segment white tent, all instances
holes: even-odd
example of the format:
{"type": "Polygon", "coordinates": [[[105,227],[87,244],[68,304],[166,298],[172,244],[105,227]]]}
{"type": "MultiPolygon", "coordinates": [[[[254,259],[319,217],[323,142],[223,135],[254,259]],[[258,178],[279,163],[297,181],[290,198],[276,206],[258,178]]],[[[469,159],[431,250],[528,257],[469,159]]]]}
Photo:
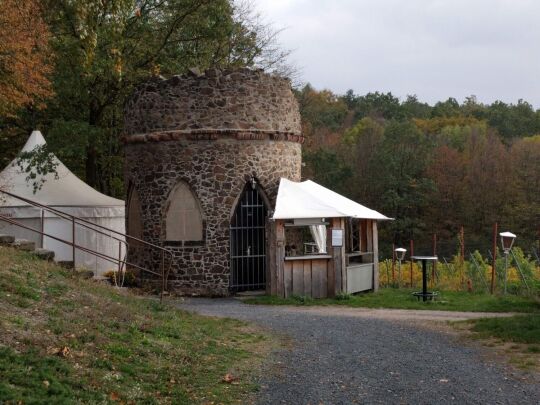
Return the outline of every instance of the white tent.
{"type": "Polygon", "coordinates": [[[280,182],[273,219],[314,219],[325,218],[348,217],[363,219],[383,220],[387,220],[391,219],[375,211],[355,202],[312,181],[295,182],[282,178],[280,182]]]}
{"type": "MultiPolygon", "coordinates": [[[[0,187],[6,191],[102,226],[125,233],[125,208],[124,201],[107,196],[90,187],[75,175],[53,155],[56,166],[56,176],[53,172],[35,181],[44,180],[40,189],[34,191],[33,181],[27,181],[28,174],[21,169],[15,158],[0,174],[0,187]]],[[[67,220],[17,199],[0,193],[0,214],[7,216],[32,228],[71,242],[73,230],[71,221],[67,220]]],[[[36,246],[55,251],[55,261],[73,261],[72,246],[47,237],[42,237],[37,233],[0,220],[0,233],[12,235],[36,242],[36,246]]],[[[75,243],[84,247],[117,258],[119,254],[119,243],[108,236],[99,234],[80,225],[75,226],[75,243]]],[[[117,268],[114,263],[77,249],[75,259],[76,266],[80,268],[84,267],[93,271],[96,276],[117,268]]],[[[29,152],[40,146],[45,145],[45,140],[39,131],[33,131],[21,152],[29,152]]]]}

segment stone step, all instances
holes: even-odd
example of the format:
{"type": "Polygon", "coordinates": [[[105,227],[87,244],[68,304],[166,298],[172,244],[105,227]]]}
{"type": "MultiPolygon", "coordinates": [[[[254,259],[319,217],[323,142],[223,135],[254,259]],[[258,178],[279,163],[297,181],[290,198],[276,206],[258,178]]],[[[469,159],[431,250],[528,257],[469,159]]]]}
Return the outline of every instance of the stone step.
{"type": "Polygon", "coordinates": [[[63,261],[58,261],[57,264],[62,267],[68,269],[73,269],[74,267],[74,263],[73,261],[65,260],[61,260],[63,261]]]}
{"type": "Polygon", "coordinates": [[[78,269],[73,273],[77,276],[83,279],[91,279],[95,276],[94,275],[93,271],[85,269],[78,269]]]}
{"type": "Polygon", "coordinates": [[[10,245],[14,243],[15,241],[15,237],[10,235],[2,234],[0,234],[0,245],[10,245]]]}
{"type": "Polygon", "coordinates": [[[41,248],[36,248],[33,253],[39,258],[45,260],[49,261],[53,261],[55,254],[55,252],[47,249],[41,248]]]}
{"type": "Polygon", "coordinates": [[[13,247],[19,250],[26,251],[34,251],[35,249],[35,242],[24,239],[15,239],[15,240],[12,244],[13,247]]]}

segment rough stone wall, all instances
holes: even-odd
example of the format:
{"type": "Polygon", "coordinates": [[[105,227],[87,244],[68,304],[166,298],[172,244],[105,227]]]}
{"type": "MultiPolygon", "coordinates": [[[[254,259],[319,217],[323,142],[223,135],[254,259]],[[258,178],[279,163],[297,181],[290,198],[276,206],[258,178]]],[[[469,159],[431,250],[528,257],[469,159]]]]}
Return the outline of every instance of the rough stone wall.
{"type": "MultiPolygon", "coordinates": [[[[280,177],[299,181],[301,170],[301,130],[299,109],[288,80],[256,70],[244,69],[225,71],[211,69],[202,74],[195,72],[166,80],[158,78],[138,87],[125,106],[125,181],[137,190],[141,205],[143,240],[160,245],[165,241],[164,212],[169,194],[180,180],[186,182],[198,199],[202,209],[204,241],[164,245],[175,253],[169,286],[180,292],[210,295],[228,295],[230,271],[229,245],[230,219],[246,183],[253,175],[270,201],[269,211],[273,209],[280,177]]],[[[131,256],[138,264],[155,270],[159,269],[160,257],[139,252],[131,256]]]]}
{"type": "MultiPolygon", "coordinates": [[[[242,140],[226,138],[214,140],[194,140],[185,139],[163,142],[132,143],[125,146],[126,166],[126,178],[137,190],[142,205],[143,239],[159,245],[164,238],[164,221],[163,210],[170,192],[179,181],[185,181],[200,201],[204,224],[204,241],[192,246],[166,246],[174,252],[174,260],[169,285],[178,292],[208,295],[228,295],[229,275],[229,232],[230,220],[246,182],[254,175],[264,193],[268,197],[273,209],[280,177],[300,182],[301,162],[301,145],[297,142],[265,140],[242,140]]],[[[155,268],[155,264],[148,255],[141,264],[155,268]]]]}
{"type": "Polygon", "coordinates": [[[125,134],[127,138],[138,138],[148,136],[148,134],[194,132],[207,129],[218,130],[250,130],[254,132],[275,132],[299,136],[301,132],[301,126],[297,103],[288,80],[256,70],[245,69],[220,71],[215,69],[211,69],[202,74],[191,73],[181,76],[175,76],[167,80],[155,79],[138,87],[125,106],[125,134]]]}

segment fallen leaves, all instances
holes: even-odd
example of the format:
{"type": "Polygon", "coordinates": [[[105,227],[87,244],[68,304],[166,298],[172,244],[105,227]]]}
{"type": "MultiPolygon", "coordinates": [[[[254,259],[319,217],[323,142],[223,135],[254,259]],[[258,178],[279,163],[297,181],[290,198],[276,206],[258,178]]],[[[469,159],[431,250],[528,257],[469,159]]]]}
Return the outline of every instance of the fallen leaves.
{"type": "Polygon", "coordinates": [[[57,355],[57,356],[65,358],[69,356],[71,352],[71,351],[68,346],[64,346],[60,348],[57,348],[51,347],[47,349],[47,354],[52,355],[57,355]]]}
{"type": "Polygon", "coordinates": [[[222,381],[228,384],[238,384],[238,378],[229,373],[227,373],[222,379],[222,381]]]}

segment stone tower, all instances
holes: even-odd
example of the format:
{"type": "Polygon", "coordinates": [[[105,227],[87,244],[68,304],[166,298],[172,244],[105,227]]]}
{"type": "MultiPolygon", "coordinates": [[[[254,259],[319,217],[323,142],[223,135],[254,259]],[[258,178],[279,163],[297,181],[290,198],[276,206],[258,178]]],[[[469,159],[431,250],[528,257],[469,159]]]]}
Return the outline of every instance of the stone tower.
{"type": "MultiPolygon", "coordinates": [[[[192,73],[167,79],[155,79],[138,87],[125,106],[125,179],[128,186],[127,207],[127,232],[149,242],[167,247],[175,253],[168,287],[178,292],[211,295],[227,295],[230,291],[265,288],[268,268],[268,236],[272,231],[272,222],[268,219],[274,206],[280,177],[300,181],[302,137],[299,110],[288,80],[256,70],[245,69],[220,71],[212,69],[202,74],[192,73]]],[[[156,259],[147,254],[131,254],[130,259],[145,267],[157,268],[156,259]]]]}

